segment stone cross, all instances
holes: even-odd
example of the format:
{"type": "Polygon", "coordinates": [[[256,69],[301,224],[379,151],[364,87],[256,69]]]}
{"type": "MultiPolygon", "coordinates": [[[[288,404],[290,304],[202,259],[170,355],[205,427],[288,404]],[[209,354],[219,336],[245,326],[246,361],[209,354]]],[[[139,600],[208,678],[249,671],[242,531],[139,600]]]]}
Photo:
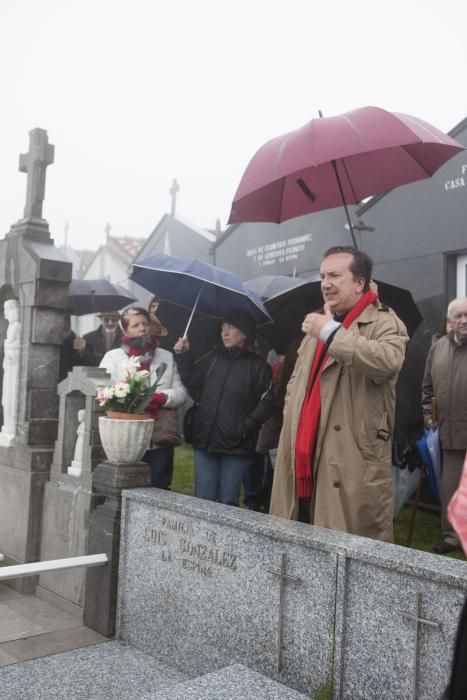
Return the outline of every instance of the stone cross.
{"type": "Polygon", "coordinates": [[[398,612],[404,617],[415,622],[415,638],[413,667],[412,691],[411,696],[412,700],[416,700],[417,696],[418,676],[418,668],[419,648],[420,634],[419,625],[424,624],[433,627],[440,627],[439,623],[425,619],[421,617],[422,593],[418,592],[416,594],[416,602],[415,613],[411,613],[400,611],[398,612]]]}
{"type": "Polygon", "coordinates": [[[176,202],[177,194],[180,190],[180,187],[177,182],[177,179],[175,178],[172,183],[171,190],[170,188],[169,193],[171,196],[171,215],[175,217],[176,206],[176,202]]]}
{"type": "Polygon", "coordinates": [[[279,601],[277,636],[277,664],[276,668],[278,673],[282,673],[283,663],[283,628],[284,624],[283,617],[283,613],[285,593],[285,584],[287,580],[291,580],[300,581],[301,579],[286,573],[286,554],[282,552],[281,559],[281,567],[279,571],[267,569],[268,572],[280,578],[279,601]]]}
{"type": "Polygon", "coordinates": [[[26,202],[24,210],[24,220],[42,220],[42,208],[45,192],[46,167],[54,161],[54,146],[48,143],[47,131],[37,127],[29,132],[30,138],[30,143],[29,152],[20,156],[19,171],[27,173],[27,185],[26,202]]]}

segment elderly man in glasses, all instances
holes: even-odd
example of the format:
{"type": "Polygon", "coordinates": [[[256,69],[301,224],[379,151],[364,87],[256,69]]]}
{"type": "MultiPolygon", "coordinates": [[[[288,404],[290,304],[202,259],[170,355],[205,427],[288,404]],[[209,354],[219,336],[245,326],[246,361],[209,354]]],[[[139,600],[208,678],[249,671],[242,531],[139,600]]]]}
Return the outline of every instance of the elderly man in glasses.
{"type": "Polygon", "coordinates": [[[86,350],[88,355],[93,360],[89,364],[95,366],[99,365],[106,352],[120,347],[122,333],[119,324],[119,312],[109,312],[107,313],[99,313],[97,316],[101,323],[97,329],[84,335],[81,341],[82,347],[78,349],[82,351],[86,350]]]}
{"type": "Polygon", "coordinates": [[[449,332],[438,340],[431,348],[427,358],[422,389],[422,405],[425,423],[429,427],[438,427],[443,454],[443,468],[441,482],[441,524],[443,540],[433,546],[434,553],[443,554],[460,549],[459,539],[447,517],[447,508],[450,500],[458,487],[461,475],[467,447],[467,297],[460,297],[451,301],[447,310],[447,320],[449,324],[449,332]]]}

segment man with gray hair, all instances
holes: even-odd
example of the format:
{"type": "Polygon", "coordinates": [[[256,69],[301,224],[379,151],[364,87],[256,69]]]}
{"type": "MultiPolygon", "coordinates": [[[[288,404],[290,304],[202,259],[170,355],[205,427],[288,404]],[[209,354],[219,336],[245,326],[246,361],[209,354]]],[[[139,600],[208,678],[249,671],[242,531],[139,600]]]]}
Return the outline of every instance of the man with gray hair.
{"type": "Polygon", "coordinates": [[[438,427],[443,451],[443,468],[441,484],[441,524],[443,540],[432,548],[434,552],[444,554],[460,548],[459,540],[447,518],[447,506],[458,486],[467,448],[467,297],[461,297],[450,302],[447,312],[450,331],[446,336],[440,338],[431,348],[427,358],[422,388],[422,407],[426,427],[438,427]]]}

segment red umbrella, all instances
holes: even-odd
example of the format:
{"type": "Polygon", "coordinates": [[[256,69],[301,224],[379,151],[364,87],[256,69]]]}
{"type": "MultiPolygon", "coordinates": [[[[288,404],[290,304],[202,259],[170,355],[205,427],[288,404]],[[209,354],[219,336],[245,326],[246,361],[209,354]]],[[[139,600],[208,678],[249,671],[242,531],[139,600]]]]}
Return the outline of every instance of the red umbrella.
{"type": "Polygon", "coordinates": [[[256,221],[277,223],[306,214],[344,205],[352,236],[356,245],[347,205],[356,204],[368,197],[404,184],[430,177],[438,168],[465,147],[420,119],[405,114],[393,113],[374,107],[365,107],[334,117],[313,119],[301,128],[278,137],[264,144],[253,157],[245,171],[234,198],[229,224],[256,221]]]}

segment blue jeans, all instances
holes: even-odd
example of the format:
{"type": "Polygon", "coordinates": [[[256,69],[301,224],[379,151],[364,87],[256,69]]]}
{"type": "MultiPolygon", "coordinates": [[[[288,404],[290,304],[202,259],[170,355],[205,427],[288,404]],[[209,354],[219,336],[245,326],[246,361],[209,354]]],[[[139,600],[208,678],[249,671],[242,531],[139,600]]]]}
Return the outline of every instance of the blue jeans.
{"type": "Polygon", "coordinates": [[[242,481],[248,468],[254,461],[256,455],[235,455],[216,452],[210,452],[200,449],[194,449],[195,469],[195,496],[212,501],[218,501],[224,504],[238,506],[242,481]]]}
{"type": "Polygon", "coordinates": [[[160,447],[162,448],[148,450],[144,455],[142,459],[150,466],[151,476],[151,486],[167,490],[170,489],[173,473],[174,447],[160,447]]]}

